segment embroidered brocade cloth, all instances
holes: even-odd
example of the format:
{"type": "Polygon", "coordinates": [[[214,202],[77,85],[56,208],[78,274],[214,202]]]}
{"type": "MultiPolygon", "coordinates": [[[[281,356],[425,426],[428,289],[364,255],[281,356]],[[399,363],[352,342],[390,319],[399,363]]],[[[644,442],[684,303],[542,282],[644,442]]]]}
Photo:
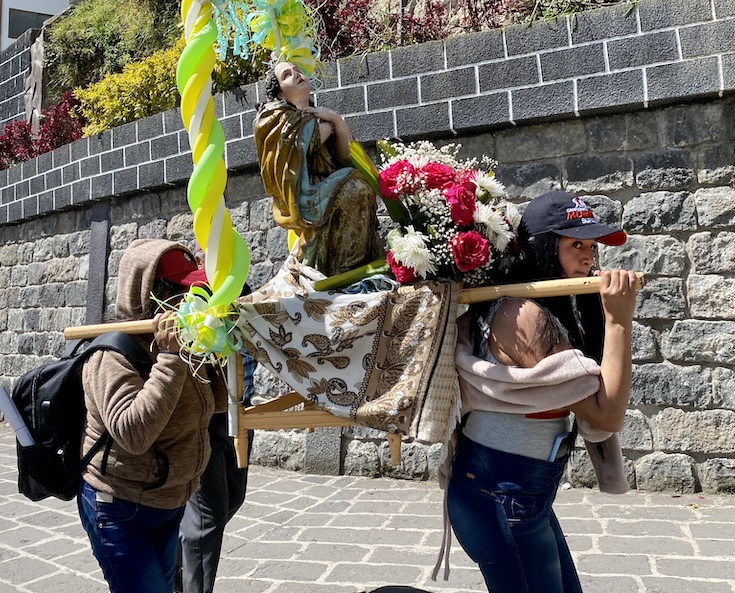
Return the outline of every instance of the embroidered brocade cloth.
{"type": "Polygon", "coordinates": [[[299,263],[290,256],[277,276],[261,289],[237,301],[241,311],[240,326],[249,354],[276,374],[295,391],[328,412],[372,428],[404,434],[426,442],[444,442],[458,419],[459,407],[459,389],[454,360],[458,287],[450,281],[430,281],[398,287],[392,290],[360,294],[314,291],[313,282],[324,277],[313,269],[299,263]]]}

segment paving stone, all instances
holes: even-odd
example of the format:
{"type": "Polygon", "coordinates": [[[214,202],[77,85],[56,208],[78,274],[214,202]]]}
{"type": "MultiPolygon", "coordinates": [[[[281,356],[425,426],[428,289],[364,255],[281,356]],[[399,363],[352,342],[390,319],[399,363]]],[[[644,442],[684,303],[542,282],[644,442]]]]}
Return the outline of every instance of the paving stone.
{"type": "Polygon", "coordinates": [[[580,581],[585,593],[639,593],[640,590],[636,581],[630,577],[598,577],[593,580],[590,575],[580,574],[580,581]]]}
{"type": "Polygon", "coordinates": [[[644,555],[612,554],[580,554],[577,561],[578,572],[589,573],[622,574],[627,575],[633,574],[640,575],[651,574],[651,569],[648,557],[644,555]]]}
{"type": "MultiPolygon", "coordinates": [[[[339,585],[324,583],[282,583],[277,586],[272,593],[354,593],[354,586],[339,585]]],[[[233,592],[241,593],[244,589],[233,590],[233,592]]],[[[249,580],[248,582],[248,592],[249,590],[249,580]]]]}
{"type": "MultiPolygon", "coordinates": [[[[252,465],[248,499],[227,528],[215,593],[352,593],[373,591],[380,586],[404,584],[439,593],[474,593],[485,590],[480,572],[455,541],[452,556],[450,581],[430,582],[429,576],[441,539],[441,515],[442,495],[434,482],[413,483],[402,480],[310,475],[252,465]]],[[[732,558],[735,541],[735,497],[718,494],[694,494],[680,495],[632,492],[615,497],[584,488],[560,491],[555,506],[587,592],[643,593],[636,582],[651,583],[645,591],[729,591],[719,586],[732,580],[732,569],[722,558],[732,558]]],[[[12,573],[22,578],[34,563],[51,569],[20,589],[14,585],[11,590],[63,593],[97,593],[106,587],[72,504],[53,500],[32,504],[12,489],[0,492],[0,582],[6,582],[5,567],[13,562],[23,568],[12,573]]],[[[15,485],[13,442],[7,429],[0,426],[0,484],[15,485]]]]}
{"type": "Polygon", "coordinates": [[[655,521],[619,520],[609,520],[606,526],[606,533],[613,535],[653,536],[683,537],[686,535],[682,530],[681,525],[675,522],[668,520],[655,521]]]}
{"type": "Polygon", "coordinates": [[[637,537],[603,536],[598,539],[600,552],[645,554],[654,555],[661,549],[666,549],[670,554],[691,556],[693,553],[693,548],[691,544],[683,539],[660,537],[647,537],[643,536],[637,537]]]}
{"type": "Polygon", "coordinates": [[[313,581],[323,574],[326,568],[324,563],[296,561],[286,561],[264,560],[255,568],[252,574],[254,578],[270,579],[277,578],[280,580],[313,581]]]}
{"type": "Polygon", "coordinates": [[[698,582],[691,579],[678,579],[658,577],[643,577],[642,581],[646,591],[652,593],[729,593],[733,590],[727,582],[714,582],[709,579],[705,582],[698,582]]]}
{"type": "Polygon", "coordinates": [[[711,579],[720,579],[735,580],[735,564],[729,559],[723,560],[689,559],[685,562],[678,560],[666,558],[658,560],[656,563],[659,574],[691,578],[696,577],[711,579]]]}

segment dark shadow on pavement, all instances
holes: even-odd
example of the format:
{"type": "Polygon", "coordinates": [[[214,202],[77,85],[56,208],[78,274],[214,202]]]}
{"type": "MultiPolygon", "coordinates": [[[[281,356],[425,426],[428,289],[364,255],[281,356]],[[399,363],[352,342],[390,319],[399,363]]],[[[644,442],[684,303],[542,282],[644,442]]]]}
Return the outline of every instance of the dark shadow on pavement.
{"type": "Polygon", "coordinates": [[[384,586],[365,593],[432,593],[428,591],[409,586],[384,586]]]}

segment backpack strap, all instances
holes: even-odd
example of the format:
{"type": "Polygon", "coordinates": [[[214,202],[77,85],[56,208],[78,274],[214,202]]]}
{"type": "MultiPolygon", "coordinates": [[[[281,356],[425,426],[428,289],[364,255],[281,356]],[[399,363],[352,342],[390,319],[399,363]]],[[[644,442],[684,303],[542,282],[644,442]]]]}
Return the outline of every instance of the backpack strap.
{"type": "Polygon", "coordinates": [[[150,372],[153,363],[149,354],[131,335],[121,332],[107,332],[95,338],[84,351],[85,357],[98,350],[113,350],[124,356],[134,366],[141,376],[144,376],[150,372]]]}
{"type": "Polygon", "coordinates": [[[149,354],[131,335],[120,332],[105,332],[92,340],[86,339],[79,339],[68,341],[61,358],[68,358],[79,357],[77,364],[81,364],[94,352],[100,350],[113,350],[125,356],[142,376],[146,375],[150,370],[153,364],[149,354]]]}
{"type": "MultiPolygon", "coordinates": [[[[111,436],[107,430],[105,430],[98,440],[93,445],[89,451],[80,459],[75,475],[81,475],[83,471],[92,459],[101,449],[107,445],[110,446],[112,442],[111,436]]],[[[103,465],[102,474],[106,474],[106,459],[103,465]]]]}
{"type": "MultiPolygon", "coordinates": [[[[96,337],[90,343],[83,340],[77,340],[68,344],[63,356],[74,356],[82,346],[86,345],[80,357],[85,360],[93,353],[100,350],[112,350],[121,354],[131,363],[143,378],[151,371],[153,363],[147,351],[130,335],[122,332],[108,332],[96,337]]],[[[89,451],[82,458],[79,463],[77,474],[81,475],[84,469],[95,455],[104,447],[105,451],[101,471],[102,475],[106,475],[107,465],[107,460],[113,441],[109,433],[106,429],[89,451]]]]}

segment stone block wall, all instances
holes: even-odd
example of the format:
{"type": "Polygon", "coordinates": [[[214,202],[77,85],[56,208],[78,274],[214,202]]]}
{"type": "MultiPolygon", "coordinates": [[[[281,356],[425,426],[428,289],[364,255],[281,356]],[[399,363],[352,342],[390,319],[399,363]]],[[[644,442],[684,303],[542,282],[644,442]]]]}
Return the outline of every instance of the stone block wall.
{"type": "MultiPolygon", "coordinates": [[[[385,137],[418,138],[443,138],[480,133],[484,130],[593,115],[600,112],[632,111],[704,98],[716,98],[735,90],[735,13],[732,0],[641,0],[544,22],[472,34],[345,59],[327,65],[315,103],[342,112],[358,141],[371,142],[385,137]]],[[[86,203],[112,195],[118,196],[186,181],[191,172],[191,155],[179,113],[171,110],[71,144],[0,173],[0,224],[18,222],[58,209],[86,203]]],[[[225,156],[229,170],[251,169],[257,162],[251,126],[256,103],[264,98],[262,85],[254,84],[215,97],[215,110],[227,137],[225,156]]],[[[676,153],[650,156],[657,160],[680,158],[676,153]]],[[[576,163],[581,168],[597,162],[590,159],[576,163]]],[[[616,162],[608,160],[598,166],[614,167],[616,162]]],[[[719,158],[727,158],[727,149],[722,147],[719,158]]]]}
{"type": "MultiPolygon", "coordinates": [[[[633,394],[622,437],[631,483],[640,488],[679,491],[735,491],[735,369],[733,287],[735,283],[735,82],[732,75],[735,1],[640,0],[629,13],[622,5],[527,28],[515,27],[342,60],[330,65],[316,102],[342,111],[359,140],[399,136],[461,142],[465,158],[486,154],[499,160],[498,175],[520,205],[552,187],[588,194],[602,219],[623,225],[631,236],[625,247],[601,250],[603,267],[621,266],[646,272],[648,282],[638,299],[635,328],[633,394]]],[[[123,249],[136,237],[162,237],[194,243],[184,186],[191,172],[191,154],[179,114],[173,110],[87,138],[0,173],[0,383],[8,387],[17,376],[62,351],[64,326],[84,324],[91,301],[114,303],[118,262],[123,249]],[[103,245],[94,231],[100,204],[108,207],[103,245]]],[[[256,102],[264,95],[259,84],[214,97],[227,139],[226,156],[230,177],[225,195],[234,223],[252,248],[251,286],[260,286],[273,276],[286,255],[286,233],[272,224],[271,205],[258,176],[251,127],[256,102]]],[[[252,461],[296,469],[414,478],[435,476],[442,447],[404,442],[402,467],[392,468],[383,435],[367,428],[307,432],[297,431],[257,432],[252,461]]],[[[575,485],[593,484],[586,453],[579,449],[571,462],[568,479],[575,485]]],[[[258,394],[282,392],[285,387],[266,371],[258,371],[258,394]]]]}
{"type": "Polygon", "coordinates": [[[40,29],[29,29],[7,48],[0,53],[0,131],[7,124],[15,120],[25,118],[25,107],[23,96],[25,89],[25,81],[31,71],[30,48],[40,32],[40,29]]]}

